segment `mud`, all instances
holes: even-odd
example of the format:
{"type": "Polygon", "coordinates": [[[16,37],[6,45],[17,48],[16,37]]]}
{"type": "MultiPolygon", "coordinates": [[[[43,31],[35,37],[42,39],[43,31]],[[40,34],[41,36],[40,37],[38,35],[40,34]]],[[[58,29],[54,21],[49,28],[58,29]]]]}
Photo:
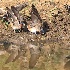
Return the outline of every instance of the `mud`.
{"type": "MultiPolygon", "coordinates": [[[[11,27],[9,25],[7,29],[5,26],[5,23],[0,20],[0,41],[4,41],[13,42],[15,44],[20,45],[24,45],[22,46],[26,49],[26,53],[24,55],[20,56],[20,58],[16,60],[17,61],[11,63],[11,61],[9,64],[5,64],[5,62],[9,55],[10,54],[6,53],[4,54],[6,55],[0,56],[0,61],[2,60],[1,70],[7,70],[5,69],[10,70],[30,70],[32,69],[29,69],[29,62],[30,56],[30,52],[27,46],[28,46],[29,42],[31,44],[37,45],[36,46],[40,47],[40,56],[35,66],[32,70],[68,70],[70,69],[64,68],[65,63],[69,60],[66,59],[66,56],[70,55],[70,13],[66,10],[67,9],[63,6],[67,4],[70,5],[69,2],[69,0],[65,0],[67,1],[65,3],[64,0],[62,0],[62,4],[61,2],[56,0],[57,1],[48,1],[42,0],[44,1],[38,0],[40,1],[36,0],[29,0],[28,3],[29,1],[29,6],[20,12],[20,13],[24,14],[24,13],[28,16],[30,16],[29,12],[30,12],[31,3],[32,4],[34,4],[39,12],[41,17],[43,21],[43,22],[47,22],[48,23],[44,25],[46,26],[48,25],[45,30],[48,29],[48,30],[45,35],[39,34],[31,34],[33,33],[22,31],[24,32],[18,33],[14,33],[11,27]],[[2,57],[4,57],[4,61],[3,61],[2,57]]],[[[12,0],[8,1],[0,1],[0,7],[5,8],[7,6],[16,5],[16,4],[24,2],[23,0],[17,1],[19,0],[15,1],[17,0],[13,1],[12,0]]],[[[3,47],[2,44],[0,44],[2,46],[0,46],[1,48],[0,49],[3,50],[5,49],[3,47]]]]}

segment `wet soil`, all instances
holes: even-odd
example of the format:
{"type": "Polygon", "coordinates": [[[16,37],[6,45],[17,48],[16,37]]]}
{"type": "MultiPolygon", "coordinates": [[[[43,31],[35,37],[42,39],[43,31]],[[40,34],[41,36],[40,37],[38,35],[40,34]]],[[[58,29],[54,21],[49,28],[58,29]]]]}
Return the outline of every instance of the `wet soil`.
{"type": "MultiPolygon", "coordinates": [[[[34,4],[39,12],[41,17],[44,23],[46,21],[48,26],[49,26],[48,30],[45,35],[37,34],[31,34],[33,33],[22,31],[24,32],[18,33],[14,33],[11,27],[9,25],[7,29],[5,26],[5,23],[0,20],[0,41],[4,41],[6,40],[10,42],[18,43],[18,45],[21,45],[30,43],[35,45],[39,47],[40,47],[40,56],[34,68],[33,69],[29,69],[29,63],[30,53],[29,49],[25,46],[24,46],[27,50],[25,55],[22,57],[21,55],[20,59],[18,59],[14,62],[10,62],[9,64],[5,64],[5,62],[9,55],[9,53],[5,53],[5,55],[1,55],[0,58],[0,64],[1,62],[0,68],[1,68],[0,70],[70,70],[64,67],[64,66],[67,61],[66,56],[70,55],[70,13],[65,9],[64,5],[68,4],[69,5],[70,5],[69,0],[63,0],[59,1],[59,0],[54,1],[42,0],[44,1],[40,0],[28,0],[30,1],[26,0],[29,2],[29,6],[20,12],[20,13],[24,13],[24,11],[27,16],[30,16],[29,11],[30,13],[31,5],[32,4],[34,4]]],[[[11,0],[7,1],[2,0],[1,2],[0,0],[0,7],[5,8],[7,6],[16,5],[20,3],[25,2],[24,0],[13,0],[15,1],[11,0]]],[[[0,47],[1,51],[3,46],[0,46],[1,48],[0,47]]]]}

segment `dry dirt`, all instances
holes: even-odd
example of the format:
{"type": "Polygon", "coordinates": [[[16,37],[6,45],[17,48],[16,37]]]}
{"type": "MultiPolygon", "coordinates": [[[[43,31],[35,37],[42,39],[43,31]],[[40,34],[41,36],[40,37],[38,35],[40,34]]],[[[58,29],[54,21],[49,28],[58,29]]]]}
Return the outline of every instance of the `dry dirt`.
{"type": "MultiPolygon", "coordinates": [[[[28,65],[29,61],[30,54],[29,49],[26,53],[24,57],[21,56],[21,58],[16,60],[15,62],[10,62],[9,64],[5,64],[6,59],[7,59],[9,55],[7,52],[5,55],[1,55],[0,58],[0,70],[64,70],[64,65],[66,62],[67,61],[66,56],[70,55],[70,13],[68,13],[64,6],[65,5],[67,4],[70,5],[70,0],[7,0],[9,1],[4,0],[0,0],[0,8],[4,8],[5,10],[5,7],[13,5],[15,6],[16,5],[23,2],[28,2],[29,4],[29,6],[25,8],[25,9],[20,12],[20,13],[24,13],[25,10],[25,14],[29,16],[29,11],[31,7],[32,4],[34,4],[39,12],[41,17],[43,21],[46,21],[49,27],[49,31],[47,31],[45,35],[37,34],[39,35],[31,34],[30,32],[14,33],[10,27],[9,26],[6,30],[5,24],[1,21],[3,20],[0,20],[0,41],[5,40],[9,40],[15,42],[16,40],[20,43],[28,44],[26,43],[30,42],[28,43],[33,43],[37,45],[38,46],[43,46],[41,47],[41,51],[40,55],[41,55],[36,64],[34,68],[33,69],[29,69],[29,63],[28,65]],[[25,61],[25,57],[26,59],[28,61],[25,61]]],[[[2,46],[0,46],[0,47],[4,47],[2,46]]],[[[67,70],[69,70],[68,68],[67,70]]]]}

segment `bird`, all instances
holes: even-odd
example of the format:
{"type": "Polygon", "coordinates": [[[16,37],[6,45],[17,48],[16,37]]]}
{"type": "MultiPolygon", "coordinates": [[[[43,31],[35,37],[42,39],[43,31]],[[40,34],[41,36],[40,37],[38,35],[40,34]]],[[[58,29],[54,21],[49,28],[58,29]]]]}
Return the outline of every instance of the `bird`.
{"type": "Polygon", "coordinates": [[[17,12],[17,10],[15,11],[16,13],[14,14],[13,11],[7,7],[5,8],[7,9],[7,13],[10,15],[12,20],[10,21],[10,24],[12,28],[14,31],[15,34],[18,29],[20,33],[20,30],[21,30],[21,24],[19,24],[19,20],[18,21],[19,13],[17,12]],[[15,14],[17,14],[15,15],[15,14]],[[18,17],[17,17],[18,16],[18,17]]]}
{"type": "Polygon", "coordinates": [[[21,4],[20,4],[16,6],[11,6],[11,10],[12,10],[15,16],[16,16],[20,23],[24,20],[23,19],[20,15],[19,12],[20,11],[24,8],[28,6],[28,2],[26,2],[21,4]]]}
{"type": "Polygon", "coordinates": [[[17,6],[11,6],[11,9],[7,7],[6,6],[7,12],[3,17],[4,21],[9,22],[11,26],[14,31],[14,33],[19,32],[21,32],[21,28],[23,27],[24,22],[22,21],[24,21],[22,16],[20,16],[19,11],[20,11],[28,5],[28,3],[26,2],[21,4],[20,4],[17,6]]]}
{"type": "Polygon", "coordinates": [[[32,8],[30,13],[31,15],[31,21],[26,22],[28,23],[27,27],[29,31],[36,34],[36,33],[40,33],[41,30],[42,20],[37,10],[33,4],[32,3],[32,8]]]}
{"type": "Polygon", "coordinates": [[[11,6],[11,9],[14,14],[17,18],[19,21],[20,19],[20,15],[18,10],[17,12],[17,9],[13,6],[11,6]]]}

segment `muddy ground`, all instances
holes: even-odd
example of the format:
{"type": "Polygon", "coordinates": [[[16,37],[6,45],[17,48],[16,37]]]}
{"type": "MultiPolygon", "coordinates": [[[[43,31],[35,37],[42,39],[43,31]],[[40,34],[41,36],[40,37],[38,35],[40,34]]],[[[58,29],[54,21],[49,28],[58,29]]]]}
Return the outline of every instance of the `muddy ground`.
{"type": "MultiPolygon", "coordinates": [[[[5,23],[0,20],[0,41],[6,40],[13,41],[13,42],[18,41],[20,43],[26,44],[31,43],[36,44],[39,48],[41,45],[41,50],[40,57],[37,62],[34,68],[33,69],[29,69],[29,64],[30,52],[27,48],[27,51],[25,55],[22,57],[21,55],[21,58],[16,60],[15,62],[11,62],[7,64],[5,64],[6,59],[9,57],[9,53],[6,52],[5,54],[0,56],[0,70],[65,70],[64,67],[64,66],[67,61],[66,56],[70,55],[70,13],[65,9],[64,5],[68,4],[69,5],[70,5],[70,1],[68,0],[49,0],[51,1],[45,0],[29,0],[29,1],[27,0],[29,4],[29,6],[25,8],[25,9],[20,12],[24,14],[24,11],[26,15],[30,16],[29,13],[30,7],[31,9],[31,4],[34,4],[39,12],[41,17],[44,23],[44,21],[46,21],[48,26],[49,26],[48,30],[45,35],[37,34],[39,35],[32,34],[29,32],[24,32],[24,31],[20,33],[15,33],[13,32],[11,27],[9,25],[7,29],[5,26],[5,23]]],[[[11,0],[5,1],[7,0],[1,0],[0,3],[0,7],[4,8],[4,10],[6,6],[9,6],[14,5],[14,6],[20,3],[25,2],[24,0],[11,0]]],[[[0,46],[0,47],[4,47],[2,46],[0,46]]],[[[68,68],[67,70],[69,70],[68,68]]]]}

